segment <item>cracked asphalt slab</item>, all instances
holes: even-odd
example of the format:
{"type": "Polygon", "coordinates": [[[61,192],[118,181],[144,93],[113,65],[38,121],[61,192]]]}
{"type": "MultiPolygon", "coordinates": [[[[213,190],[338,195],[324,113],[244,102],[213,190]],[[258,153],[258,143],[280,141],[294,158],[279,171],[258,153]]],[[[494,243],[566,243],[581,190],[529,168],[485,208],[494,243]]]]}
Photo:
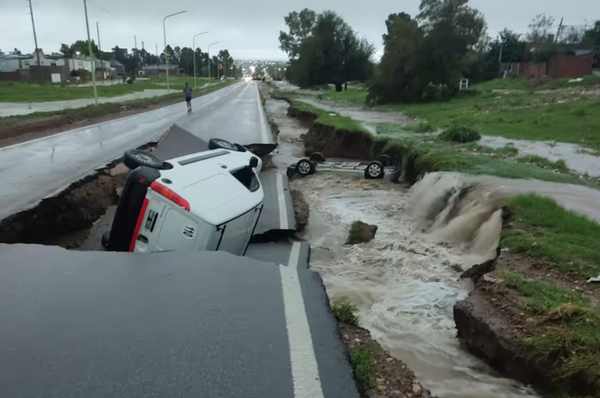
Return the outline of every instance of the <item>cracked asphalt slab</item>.
{"type": "Polygon", "coordinates": [[[43,396],[49,398],[161,397],[298,398],[358,398],[346,352],[327,304],[327,296],[318,274],[300,265],[301,245],[296,243],[287,264],[282,265],[243,258],[220,252],[173,252],[146,254],[75,252],[56,247],[32,245],[0,245],[0,368],[0,391],[3,396],[30,398],[43,396]]]}

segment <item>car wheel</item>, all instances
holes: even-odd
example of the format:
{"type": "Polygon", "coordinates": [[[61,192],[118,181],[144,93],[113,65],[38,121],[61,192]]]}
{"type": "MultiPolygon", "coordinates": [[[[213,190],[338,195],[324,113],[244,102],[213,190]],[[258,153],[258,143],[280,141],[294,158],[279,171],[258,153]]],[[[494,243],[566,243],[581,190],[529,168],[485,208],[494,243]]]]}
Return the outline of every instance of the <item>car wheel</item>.
{"type": "Polygon", "coordinates": [[[133,170],[141,166],[147,167],[155,169],[162,169],[163,163],[160,159],[148,152],[140,150],[135,149],[133,150],[129,150],[125,152],[123,158],[123,162],[129,169],[133,170]]]}
{"type": "Polygon", "coordinates": [[[376,160],[382,164],[384,166],[382,167],[387,167],[391,165],[391,158],[389,155],[383,154],[381,155],[379,155],[376,160]]]}
{"type": "Polygon", "coordinates": [[[242,152],[246,152],[248,151],[247,148],[240,144],[236,143],[234,145],[237,149],[237,151],[242,152]]]}
{"type": "Polygon", "coordinates": [[[301,159],[301,160],[297,162],[295,169],[298,174],[302,176],[306,176],[310,174],[314,174],[316,170],[314,163],[307,159],[301,159]]]}
{"type": "Polygon", "coordinates": [[[315,152],[309,156],[309,160],[315,162],[325,162],[326,160],[325,156],[320,152],[315,152]]]}
{"type": "Polygon", "coordinates": [[[365,178],[368,179],[381,179],[383,178],[385,174],[383,164],[378,161],[373,161],[368,164],[364,172],[365,178]]]}
{"type": "Polygon", "coordinates": [[[213,138],[208,141],[208,146],[210,150],[219,149],[224,149],[234,151],[238,151],[238,148],[234,144],[222,139],[218,138],[213,138]]]}

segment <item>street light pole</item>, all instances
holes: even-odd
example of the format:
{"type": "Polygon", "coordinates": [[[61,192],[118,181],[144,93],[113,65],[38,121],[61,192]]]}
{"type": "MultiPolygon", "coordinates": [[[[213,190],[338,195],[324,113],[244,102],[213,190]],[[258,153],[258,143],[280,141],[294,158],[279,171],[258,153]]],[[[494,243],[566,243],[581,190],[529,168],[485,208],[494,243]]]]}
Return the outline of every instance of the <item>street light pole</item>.
{"type": "Polygon", "coordinates": [[[217,41],[210,44],[209,45],[207,50],[208,60],[208,77],[210,81],[211,68],[210,48],[211,46],[219,43],[219,41],[217,41]]]}
{"type": "Polygon", "coordinates": [[[193,48],[192,46],[193,54],[193,63],[194,83],[194,88],[198,87],[197,86],[197,81],[196,62],[196,55],[195,50],[196,48],[195,43],[195,39],[198,35],[199,36],[209,33],[209,31],[205,31],[205,32],[200,33],[193,36],[193,48]]]}
{"type": "Polygon", "coordinates": [[[164,46],[165,50],[166,70],[166,74],[167,88],[168,92],[170,91],[169,78],[169,58],[167,53],[166,52],[167,43],[166,34],[166,19],[174,16],[182,14],[187,12],[187,10],[186,10],[175,13],[171,14],[170,14],[164,17],[163,22],[163,26],[164,46]]]}
{"type": "Polygon", "coordinates": [[[92,73],[93,91],[96,106],[98,104],[98,99],[96,83],[95,68],[95,60],[92,48],[90,33],[88,16],[87,9],[87,1],[83,0],[86,24],[88,43],[89,55],[90,57],[92,73]]]}

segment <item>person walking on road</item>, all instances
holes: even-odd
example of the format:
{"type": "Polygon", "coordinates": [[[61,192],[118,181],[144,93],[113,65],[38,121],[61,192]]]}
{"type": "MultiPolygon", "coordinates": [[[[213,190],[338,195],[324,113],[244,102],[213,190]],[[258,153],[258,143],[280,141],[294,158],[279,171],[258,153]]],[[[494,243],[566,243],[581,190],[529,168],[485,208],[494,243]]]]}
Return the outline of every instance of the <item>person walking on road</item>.
{"type": "Polygon", "coordinates": [[[185,95],[185,98],[187,105],[188,112],[191,112],[192,110],[191,102],[192,98],[192,89],[188,84],[186,81],[183,91],[185,95]]]}

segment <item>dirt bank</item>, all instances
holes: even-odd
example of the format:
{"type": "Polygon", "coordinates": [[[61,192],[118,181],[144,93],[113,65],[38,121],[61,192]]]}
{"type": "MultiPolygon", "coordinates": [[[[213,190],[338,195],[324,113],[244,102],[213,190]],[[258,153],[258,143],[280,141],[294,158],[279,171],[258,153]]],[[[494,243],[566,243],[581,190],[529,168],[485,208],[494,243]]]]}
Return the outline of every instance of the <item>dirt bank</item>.
{"type": "Polygon", "coordinates": [[[53,197],[45,199],[33,208],[10,216],[0,222],[0,243],[21,243],[54,244],[68,248],[74,248],[83,243],[92,224],[105,213],[108,207],[116,204],[118,200],[118,191],[124,184],[129,171],[122,163],[115,163],[109,167],[74,183],[59,194],[53,197]]]}
{"type": "MultiPolygon", "coordinates": [[[[593,336],[588,342],[585,329],[589,328],[593,334],[597,334],[595,309],[600,301],[600,285],[586,283],[586,279],[580,276],[563,273],[550,263],[524,255],[503,251],[496,261],[495,268],[481,278],[467,298],[454,306],[454,318],[459,336],[471,352],[484,360],[497,371],[503,375],[533,386],[544,395],[554,396],[562,394],[571,397],[600,397],[598,365],[599,359],[593,336]]],[[[511,229],[510,222],[505,222],[504,228],[511,229]]]]}

